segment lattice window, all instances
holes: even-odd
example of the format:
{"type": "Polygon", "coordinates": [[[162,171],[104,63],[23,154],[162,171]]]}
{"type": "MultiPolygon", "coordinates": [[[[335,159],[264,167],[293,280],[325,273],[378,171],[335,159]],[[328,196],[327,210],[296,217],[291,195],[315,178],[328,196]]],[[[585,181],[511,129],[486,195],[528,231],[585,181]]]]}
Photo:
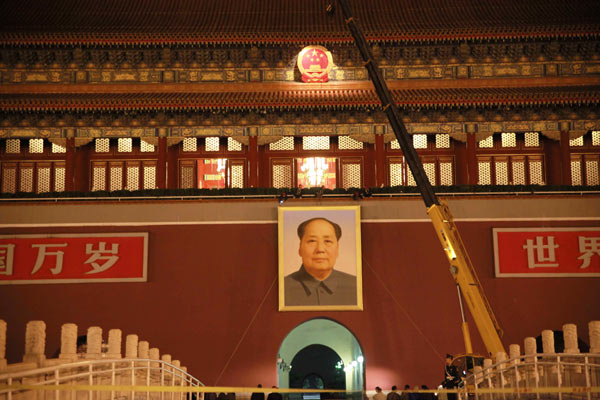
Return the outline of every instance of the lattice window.
{"type": "Polygon", "coordinates": [[[294,137],[292,136],[286,136],[275,142],[269,144],[269,150],[281,151],[288,150],[294,150],[294,137]]]}
{"type": "Polygon", "coordinates": [[[106,166],[102,164],[98,164],[93,166],[92,182],[92,191],[106,190],[106,166]]]}
{"type": "Polygon", "coordinates": [[[52,143],[51,149],[52,153],[66,153],[66,147],[55,143],[52,143]]]}
{"type": "Polygon", "coordinates": [[[291,165],[283,164],[274,164],[272,169],[272,173],[273,187],[276,188],[287,188],[292,187],[292,169],[291,165]]]}
{"type": "Polygon", "coordinates": [[[123,152],[127,153],[128,152],[132,152],[133,146],[133,139],[131,138],[118,138],[118,152],[123,152]]]}
{"type": "Polygon", "coordinates": [[[156,187],[156,166],[152,165],[145,165],[143,170],[144,180],[144,189],[155,189],[156,187]]]}
{"type": "Polygon", "coordinates": [[[580,147],[584,145],[584,137],[583,135],[579,137],[574,139],[570,139],[569,143],[571,147],[580,147]]]}
{"type": "Polygon", "coordinates": [[[244,166],[239,164],[237,165],[231,165],[230,170],[230,178],[231,182],[230,187],[235,188],[243,188],[244,184],[244,166]]]}
{"type": "Polygon", "coordinates": [[[303,142],[302,146],[303,150],[330,150],[329,136],[302,136],[303,142]]]}
{"type": "Polygon", "coordinates": [[[427,135],[425,134],[414,134],[413,137],[413,145],[415,149],[426,149],[427,147],[427,135]]]}
{"type": "Polygon", "coordinates": [[[139,169],[139,165],[134,165],[133,163],[127,165],[126,175],[127,173],[126,181],[127,183],[125,189],[130,191],[134,191],[139,190],[139,177],[140,173],[139,169]]]}
{"type": "Polygon", "coordinates": [[[227,140],[227,150],[230,151],[242,151],[242,143],[238,142],[238,141],[231,137],[228,137],[227,140]]]}
{"type": "Polygon", "coordinates": [[[50,192],[51,182],[50,183],[51,175],[51,169],[48,165],[48,167],[38,167],[37,172],[37,189],[38,193],[46,192],[50,192]]]}
{"type": "Polygon", "coordinates": [[[66,169],[64,166],[56,166],[54,172],[55,173],[54,180],[54,191],[57,192],[61,192],[65,191],[65,187],[66,169]]]}
{"type": "Polygon", "coordinates": [[[453,185],[453,166],[451,162],[440,162],[439,167],[440,165],[440,185],[448,186],[453,185]]]}
{"type": "Polygon", "coordinates": [[[338,136],[338,148],[341,150],[354,150],[363,149],[363,142],[359,141],[356,140],[348,136],[338,136]]]}
{"type": "Polygon", "coordinates": [[[98,153],[105,153],[109,152],[110,148],[110,139],[108,138],[98,138],[96,139],[95,140],[95,152],[98,153]]]}
{"type": "Polygon", "coordinates": [[[109,190],[112,191],[121,190],[123,187],[123,168],[122,163],[118,165],[110,165],[110,186],[109,190]]]}
{"type": "Polygon", "coordinates": [[[448,134],[436,134],[435,136],[436,144],[436,148],[450,148],[450,135],[448,134]]]}
{"type": "Polygon", "coordinates": [[[539,137],[539,133],[537,132],[525,132],[524,137],[524,143],[525,147],[538,147],[540,146],[539,137]]]}
{"type": "Polygon", "coordinates": [[[19,190],[22,192],[33,192],[33,167],[29,167],[25,168],[21,168],[20,173],[20,186],[19,190]]]}
{"type": "Polygon", "coordinates": [[[406,168],[407,184],[407,186],[416,186],[416,182],[412,173],[412,172],[408,166],[407,164],[406,168]]]}
{"type": "Polygon", "coordinates": [[[592,131],[592,145],[595,146],[600,146],[600,131],[592,131]]]}
{"type": "Polygon", "coordinates": [[[219,137],[206,137],[205,140],[205,151],[208,152],[218,152],[220,147],[219,144],[219,137]]]}
{"type": "Polygon", "coordinates": [[[509,184],[508,173],[508,162],[506,161],[496,161],[495,164],[495,171],[496,185],[507,185],[509,184]]]}
{"type": "Polygon", "coordinates": [[[582,185],[581,163],[581,161],[577,160],[572,160],[571,163],[571,175],[572,185],[582,185]]]}
{"type": "Polygon", "coordinates": [[[431,185],[436,185],[436,176],[435,163],[423,163],[423,167],[431,185]]]}
{"type": "Polygon", "coordinates": [[[503,132],[501,135],[501,146],[504,147],[516,147],[516,133],[508,132],[503,132]]]}
{"type": "Polygon", "coordinates": [[[194,182],[194,169],[193,165],[182,165],[181,168],[181,175],[180,182],[181,188],[187,189],[195,187],[194,182]]]}
{"type": "Polygon", "coordinates": [[[589,185],[598,185],[600,184],[599,177],[599,171],[598,160],[587,160],[585,161],[586,169],[586,184],[589,185]]]}
{"type": "Polygon", "coordinates": [[[38,138],[34,139],[29,139],[29,153],[35,154],[39,154],[43,153],[44,145],[44,139],[38,138]]]}
{"type": "Polygon", "coordinates": [[[537,160],[535,161],[530,161],[529,164],[530,184],[535,185],[544,185],[543,171],[542,166],[542,161],[537,160]]]}
{"type": "Polygon", "coordinates": [[[525,164],[524,160],[519,160],[517,161],[512,161],[513,184],[518,185],[526,185],[525,164]]]}
{"type": "Polygon", "coordinates": [[[478,184],[481,185],[491,185],[491,163],[488,161],[479,161],[478,164],[478,184]]]}
{"type": "Polygon", "coordinates": [[[197,150],[197,138],[193,137],[187,137],[189,138],[184,138],[183,143],[183,151],[186,152],[196,152],[197,150]]]}
{"type": "Polygon", "coordinates": [[[9,154],[16,154],[20,153],[20,139],[7,139],[6,142],[6,153],[9,154]]]}
{"type": "Polygon", "coordinates": [[[16,167],[8,167],[5,165],[3,165],[2,172],[2,193],[16,193],[16,171],[17,171],[16,167]]]}
{"type": "Polygon", "coordinates": [[[479,141],[478,146],[480,148],[493,148],[493,135],[490,135],[490,136],[483,140],[479,141]]]}
{"type": "Polygon", "coordinates": [[[140,151],[144,153],[149,152],[154,152],[155,150],[155,146],[152,144],[142,139],[140,141],[140,151]]]}
{"type": "Polygon", "coordinates": [[[342,184],[344,189],[355,188],[361,188],[361,167],[359,163],[342,163],[342,174],[343,180],[342,184]]]}
{"type": "Polygon", "coordinates": [[[391,141],[390,144],[391,149],[396,150],[400,150],[401,148],[401,147],[397,139],[395,139],[391,141]]]}
{"type": "Polygon", "coordinates": [[[581,185],[583,182],[581,178],[581,161],[577,160],[571,160],[571,184],[577,186],[581,185]]]}
{"type": "Polygon", "coordinates": [[[403,167],[402,163],[390,163],[389,167],[390,177],[390,186],[399,186],[403,185],[402,173],[402,169],[403,167]]]}

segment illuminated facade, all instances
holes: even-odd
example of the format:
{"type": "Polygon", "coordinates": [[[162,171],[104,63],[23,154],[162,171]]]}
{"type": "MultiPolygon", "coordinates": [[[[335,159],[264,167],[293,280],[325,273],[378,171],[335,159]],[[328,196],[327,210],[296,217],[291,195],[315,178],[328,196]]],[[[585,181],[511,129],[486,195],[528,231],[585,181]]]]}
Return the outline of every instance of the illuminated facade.
{"type": "MultiPolygon", "coordinates": [[[[223,21],[218,32],[213,29],[209,2],[197,5],[181,1],[178,5],[185,15],[171,16],[174,26],[156,18],[164,6],[156,5],[139,19],[118,5],[89,7],[86,2],[71,4],[69,13],[60,7],[45,10],[42,4],[33,5],[27,19],[18,5],[3,4],[0,43],[0,189],[3,193],[60,191],[139,190],[155,188],[288,187],[320,185],[319,176],[327,176],[326,188],[375,187],[414,184],[353,44],[339,15],[327,17],[317,2],[285,3],[289,13],[263,9],[260,19],[247,8],[219,1],[223,21]],[[297,58],[305,44],[318,45],[313,52],[322,56],[329,50],[332,64],[307,65],[321,75],[329,68],[328,82],[303,84],[297,58]],[[326,170],[304,171],[314,157],[336,159],[326,170]],[[300,12],[312,17],[300,23],[300,12]]],[[[471,7],[469,1],[424,12],[416,3],[405,10],[381,1],[353,4],[395,98],[430,180],[436,185],[597,185],[600,148],[598,22],[590,17],[594,2],[583,2],[574,10],[564,10],[562,2],[538,2],[543,14],[515,3],[491,19],[495,11],[484,7],[468,18],[459,11],[471,7]]]]}

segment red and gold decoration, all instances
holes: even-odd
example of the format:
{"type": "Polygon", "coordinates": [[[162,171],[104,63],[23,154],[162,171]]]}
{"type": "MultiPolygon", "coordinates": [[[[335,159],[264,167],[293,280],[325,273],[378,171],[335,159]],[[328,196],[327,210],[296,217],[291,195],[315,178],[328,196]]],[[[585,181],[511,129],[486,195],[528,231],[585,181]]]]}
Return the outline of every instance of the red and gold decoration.
{"type": "Polygon", "coordinates": [[[323,46],[314,45],[316,46],[307,46],[299,53],[298,60],[298,67],[302,75],[303,82],[315,83],[328,82],[329,74],[333,66],[332,54],[323,46]]]}

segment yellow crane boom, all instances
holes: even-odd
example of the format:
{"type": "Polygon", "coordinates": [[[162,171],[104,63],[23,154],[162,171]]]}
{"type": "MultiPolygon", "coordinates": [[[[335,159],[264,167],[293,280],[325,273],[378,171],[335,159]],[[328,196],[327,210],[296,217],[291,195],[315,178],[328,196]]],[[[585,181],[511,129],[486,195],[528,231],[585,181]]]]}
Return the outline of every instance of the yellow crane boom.
{"type": "MultiPolygon", "coordinates": [[[[368,70],[369,76],[382,103],[383,110],[386,114],[419,189],[431,220],[450,264],[450,271],[465,300],[489,354],[494,355],[499,352],[505,352],[503,345],[500,338],[502,332],[482,288],[449,209],[445,204],[440,203],[427,177],[422,164],[411,142],[410,137],[399,115],[398,109],[383,78],[363,33],[358,26],[351,13],[350,8],[346,0],[337,0],[346,23],[353,37],[368,70]]],[[[473,354],[468,327],[463,317],[463,332],[467,354],[473,354]]],[[[333,3],[326,8],[328,13],[334,13],[333,3]]]]}

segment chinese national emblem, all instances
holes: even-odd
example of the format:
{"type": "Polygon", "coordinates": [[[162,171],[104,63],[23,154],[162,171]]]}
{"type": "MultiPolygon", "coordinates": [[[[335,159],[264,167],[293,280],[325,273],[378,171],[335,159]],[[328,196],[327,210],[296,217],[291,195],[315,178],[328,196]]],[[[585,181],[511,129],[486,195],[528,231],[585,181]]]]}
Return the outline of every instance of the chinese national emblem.
{"type": "Polygon", "coordinates": [[[302,75],[303,82],[308,82],[312,83],[319,82],[328,82],[328,75],[333,66],[333,62],[331,53],[327,49],[322,46],[309,46],[302,49],[298,56],[298,67],[302,75]]]}

